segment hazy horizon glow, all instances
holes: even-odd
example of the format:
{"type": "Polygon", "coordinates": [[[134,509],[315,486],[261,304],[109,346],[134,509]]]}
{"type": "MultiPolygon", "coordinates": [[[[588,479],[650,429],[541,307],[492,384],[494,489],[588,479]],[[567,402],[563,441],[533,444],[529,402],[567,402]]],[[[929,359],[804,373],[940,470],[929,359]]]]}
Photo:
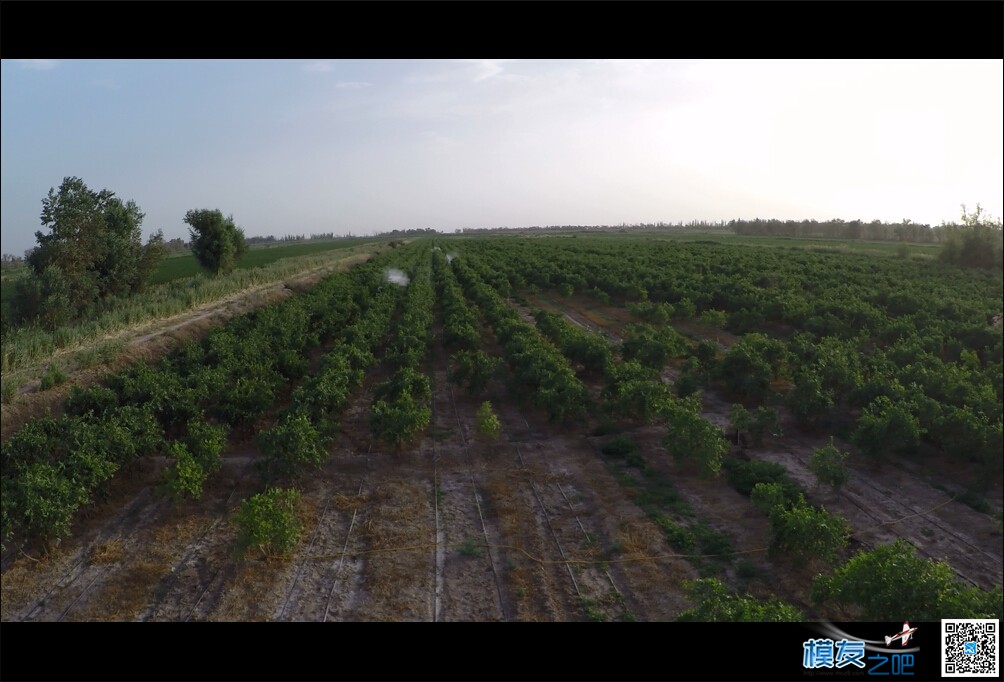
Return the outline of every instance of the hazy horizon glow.
{"type": "Polygon", "coordinates": [[[35,244],[42,199],[68,175],[136,202],[145,213],[144,234],[162,229],[166,238],[188,237],[183,215],[192,208],[220,208],[251,236],[326,233],[365,235],[396,229],[635,223],[765,218],[911,221],[935,225],[960,218],[960,204],[981,206],[997,218],[1004,212],[1004,60],[831,61],[297,60],[3,60],[0,66],[0,222],[4,252],[19,255],[35,244]]]}

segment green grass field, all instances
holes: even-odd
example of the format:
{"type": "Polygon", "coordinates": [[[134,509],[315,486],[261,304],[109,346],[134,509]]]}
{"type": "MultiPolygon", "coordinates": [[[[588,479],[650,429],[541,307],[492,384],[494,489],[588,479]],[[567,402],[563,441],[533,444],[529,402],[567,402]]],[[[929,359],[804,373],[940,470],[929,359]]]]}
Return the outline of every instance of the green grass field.
{"type": "MultiPolygon", "coordinates": [[[[253,246],[238,263],[237,269],[248,269],[268,264],[282,259],[314,254],[326,251],[351,247],[360,244],[375,241],[371,238],[347,238],[347,239],[260,246],[253,246]]],[[[191,253],[171,255],[163,260],[151,278],[151,284],[159,284],[205,272],[191,253]]]]}

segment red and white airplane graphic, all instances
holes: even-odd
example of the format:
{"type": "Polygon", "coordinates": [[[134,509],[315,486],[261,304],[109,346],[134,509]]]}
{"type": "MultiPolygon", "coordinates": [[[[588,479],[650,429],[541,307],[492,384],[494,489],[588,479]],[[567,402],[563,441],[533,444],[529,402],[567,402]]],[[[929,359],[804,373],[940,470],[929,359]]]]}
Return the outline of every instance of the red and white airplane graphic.
{"type": "Polygon", "coordinates": [[[911,628],[908,622],[904,622],[902,631],[892,636],[885,636],[885,641],[887,646],[898,639],[900,639],[902,646],[905,646],[912,635],[917,631],[917,627],[911,628]]]}

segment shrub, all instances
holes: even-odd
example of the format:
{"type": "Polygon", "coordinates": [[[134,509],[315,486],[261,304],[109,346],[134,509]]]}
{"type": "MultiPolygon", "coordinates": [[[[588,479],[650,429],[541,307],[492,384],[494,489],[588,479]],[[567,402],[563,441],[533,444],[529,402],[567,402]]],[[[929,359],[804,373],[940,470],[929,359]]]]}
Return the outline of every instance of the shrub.
{"type": "Polygon", "coordinates": [[[168,445],[166,449],[166,454],[175,459],[174,464],[165,471],[163,482],[164,487],[175,500],[180,500],[187,496],[193,499],[198,499],[202,496],[203,486],[207,478],[207,473],[184,444],[175,442],[168,445]]]}
{"type": "Polygon", "coordinates": [[[264,463],[266,476],[294,476],[307,467],[320,467],[327,458],[327,442],[304,413],[286,416],[281,422],[271,429],[260,434],[259,441],[266,458],[264,463]]]}
{"type": "Polygon", "coordinates": [[[916,614],[918,620],[935,621],[945,618],[1002,618],[1002,599],[1000,585],[989,591],[966,585],[957,580],[953,569],[945,563],[917,557],[915,547],[899,538],[894,543],[859,553],[830,575],[817,576],[812,585],[812,599],[817,604],[830,604],[854,608],[856,619],[875,621],[896,621],[902,613],[916,614]]]}
{"type": "Polygon", "coordinates": [[[50,364],[49,368],[41,378],[41,389],[46,390],[62,384],[66,382],[67,378],[66,374],[61,371],[57,366],[50,364]]]}
{"type": "Polygon", "coordinates": [[[850,475],[847,467],[848,453],[840,451],[834,444],[832,436],[827,446],[815,449],[810,459],[810,468],[816,478],[819,485],[829,485],[835,492],[848,482],[850,475]]]}
{"type": "Polygon", "coordinates": [[[477,412],[477,426],[479,433],[487,436],[492,439],[496,439],[500,436],[501,425],[499,420],[493,411],[489,401],[484,401],[479,408],[477,412]]]}
{"type": "Polygon", "coordinates": [[[696,603],[694,607],[683,612],[676,620],[684,622],[803,622],[804,616],[798,609],[775,598],[761,599],[750,596],[731,595],[719,580],[712,578],[706,578],[683,583],[690,597],[696,603]]]}
{"type": "Polygon", "coordinates": [[[289,554],[299,541],[302,528],[296,513],[296,507],[300,497],[298,491],[291,489],[269,488],[264,492],[253,496],[242,503],[236,514],[236,522],[238,529],[237,550],[241,556],[245,556],[249,550],[256,549],[265,557],[289,554]]]}

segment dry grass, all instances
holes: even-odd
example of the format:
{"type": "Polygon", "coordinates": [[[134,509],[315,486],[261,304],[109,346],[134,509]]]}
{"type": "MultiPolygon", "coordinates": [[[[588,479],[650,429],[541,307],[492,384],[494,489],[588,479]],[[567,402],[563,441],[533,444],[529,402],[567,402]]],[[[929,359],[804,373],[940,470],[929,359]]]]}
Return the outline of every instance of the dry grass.
{"type": "Polygon", "coordinates": [[[354,511],[362,508],[370,502],[370,496],[368,493],[364,492],[358,495],[349,495],[337,494],[332,497],[330,504],[331,508],[341,511],[354,511]]]}
{"type": "Polygon", "coordinates": [[[54,584],[67,569],[74,556],[66,550],[58,547],[46,554],[38,556],[23,554],[16,559],[0,579],[0,618],[5,621],[12,619],[14,612],[24,608],[39,596],[39,585],[54,584]]]}
{"type": "Polygon", "coordinates": [[[153,533],[154,542],[166,550],[172,546],[186,545],[199,535],[206,531],[212,523],[212,519],[206,516],[198,514],[194,514],[183,517],[172,524],[163,525],[156,528],[153,533]]]}
{"type": "Polygon", "coordinates": [[[100,565],[113,563],[122,561],[125,556],[125,550],[121,538],[115,538],[96,546],[92,551],[90,558],[91,563],[100,565]]]}
{"type": "Polygon", "coordinates": [[[170,565],[166,557],[136,562],[115,575],[114,580],[99,591],[88,596],[88,604],[83,610],[71,612],[66,620],[79,621],[134,621],[137,616],[150,602],[156,588],[164,577],[170,572],[170,565]]]}

